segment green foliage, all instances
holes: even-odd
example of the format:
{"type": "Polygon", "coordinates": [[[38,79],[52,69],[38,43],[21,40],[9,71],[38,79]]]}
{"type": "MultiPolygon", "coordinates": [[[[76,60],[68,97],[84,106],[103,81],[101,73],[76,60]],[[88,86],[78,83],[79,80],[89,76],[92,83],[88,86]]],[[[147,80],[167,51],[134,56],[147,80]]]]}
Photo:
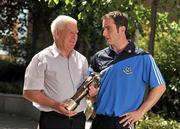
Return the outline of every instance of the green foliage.
{"type": "Polygon", "coordinates": [[[179,27],[173,23],[171,23],[168,25],[172,27],[170,29],[168,28],[168,33],[164,31],[164,32],[160,34],[162,37],[166,37],[167,38],[162,38],[158,37],[157,39],[158,39],[157,45],[160,46],[155,48],[157,48],[156,55],[155,57],[164,76],[166,81],[167,86],[167,90],[162,101],[162,103],[164,103],[168,105],[163,107],[159,105],[160,107],[164,109],[167,113],[167,115],[172,117],[173,118],[180,118],[180,110],[179,112],[180,106],[180,64],[180,41],[179,37],[180,27],[179,27]],[[173,31],[170,30],[173,29],[173,31]]]}
{"type": "Polygon", "coordinates": [[[0,44],[0,48],[7,51],[13,58],[12,60],[17,63],[23,63],[23,59],[26,53],[27,52],[23,49],[25,40],[26,40],[27,22],[26,23],[27,12],[24,10],[28,8],[28,3],[27,1],[13,0],[9,1],[7,0],[3,0],[0,4],[0,44]]]}
{"type": "Polygon", "coordinates": [[[50,8],[55,8],[59,5],[63,5],[59,10],[59,14],[64,14],[69,15],[73,17],[78,20],[79,26],[79,40],[77,45],[76,48],[77,49],[82,53],[89,59],[92,55],[100,49],[105,47],[107,45],[103,39],[102,35],[101,26],[101,17],[105,14],[110,11],[119,10],[127,14],[129,18],[128,37],[134,40],[136,30],[139,30],[140,33],[144,33],[141,24],[142,18],[144,22],[145,21],[150,17],[150,11],[145,8],[140,0],[130,0],[126,1],[122,0],[91,0],[93,1],[82,0],[44,0],[50,4],[48,5],[52,7],[50,8]]]}
{"type": "Polygon", "coordinates": [[[180,10],[180,6],[178,5],[180,5],[180,1],[178,0],[162,0],[164,1],[160,1],[160,5],[162,6],[159,7],[159,11],[164,13],[165,12],[169,12],[168,18],[167,16],[169,22],[174,22],[172,21],[179,22],[180,12],[179,14],[180,10]]]}
{"type": "Polygon", "coordinates": [[[25,69],[25,66],[24,65],[16,64],[6,61],[0,61],[0,93],[18,94],[22,94],[23,88],[23,81],[25,69]]]}
{"type": "Polygon", "coordinates": [[[11,83],[13,82],[0,82],[0,93],[16,94],[22,94],[23,88],[23,82],[22,81],[19,81],[15,82],[11,83]]]}
{"type": "Polygon", "coordinates": [[[0,83],[1,81],[4,82],[14,82],[23,80],[24,77],[25,67],[24,65],[16,64],[6,61],[0,61],[0,83]]]}
{"type": "MultiPolygon", "coordinates": [[[[154,112],[158,112],[162,114],[163,114],[163,116],[167,118],[170,117],[173,119],[180,119],[180,68],[180,58],[177,57],[180,57],[180,27],[178,23],[174,22],[175,21],[171,22],[168,21],[169,13],[158,13],[158,17],[156,33],[155,44],[155,52],[154,50],[155,59],[165,79],[167,89],[165,93],[160,101],[153,109],[154,112]]],[[[142,47],[147,50],[147,46],[149,29],[145,25],[147,24],[143,24],[144,32],[144,35],[139,36],[138,39],[138,44],[142,47]]]]}
{"type": "MultiPolygon", "coordinates": [[[[1,39],[0,43],[0,47],[4,48],[2,49],[8,51],[10,58],[10,62],[13,62],[19,64],[24,64],[25,62],[25,58],[27,54],[27,50],[26,52],[25,48],[27,44],[20,42],[16,42],[16,41],[13,36],[4,35],[0,37],[1,39]]],[[[23,37],[21,41],[24,39],[23,37]]]]}
{"type": "Polygon", "coordinates": [[[180,129],[180,123],[177,122],[173,120],[166,120],[161,117],[161,116],[151,113],[147,113],[149,114],[146,114],[144,118],[140,121],[138,123],[136,127],[136,129],[180,129]]]}
{"type": "MultiPolygon", "coordinates": [[[[107,12],[115,10],[119,10],[128,14],[130,20],[129,24],[129,30],[128,28],[129,36],[134,40],[136,35],[135,35],[137,31],[143,35],[143,37],[149,34],[149,25],[150,25],[149,21],[151,13],[150,12],[150,2],[148,5],[147,3],[152,1],[132,0],[90,0],[92,1],[84,0],[26,0],[22,2],[18,0],[14,0],[8,3],[8,0],[3,0],[2,5],[3,9],[1,11],[1,19],[2,21],[0,25],[3,34],[7,29],[12,30],[13,23],[17,20],[18,13],[23,13],[23,9],[28,9],[32,16],[28,18],[33,21],[33,28],[32,43],[28,43],[32,46],[29,46],[32,53],[29,53],[24,50],[22,45],[17,44],[22,47],[14,47],[13,44],[9,44],[12,45],[8,48],[9,43],[4,45],[8,50],[12,50],[12,54],[14,57],[15,53],[19,59],[19,56],[28,59],[24,56],[32,55],[30,57],[35,54],[38,50],[36,50],[37,44],[37,40],[39,37],[40,31],[42,32],[42,28],[49,28],[50,21],[59,14],[64,14],[71,15],[79,21],[79,29],[80,27],[79,40],[76,48],[81,52],[88,58],[97,51],[105,46],[106,46],[101,34],[101,17],[107,12]],[[44,6],[44,2],[46,2],[50,8],[48,9],[44,6]],[[40,26],[44,24],[47,26],[40,26]],[[44,17],[44,15],[45,14],[48,16],[44,17]],[[148,33],[144,33],[146,30],[148,33]],[[11,49],[13,47],[15,48],[11,49]]],[[[163,1],[160,1],[160,5],[157,10],[163,13],[167,11],[171,10],[167,18],[168,22],[170,21],[174,21],[178,22],[179,13],[179,1],[175,0],[167,0],[163,1]]],[[[27,24],[24,20],[22,25],[27,26],[27,24]]],[[[23,33],[24,29],[20,27],[20,32],[23,33]]],[[[43,32],[46,31],[48,30],[43,30],[43,32]]],[[[25,42],[25,40],[22,41],[25,42]]]]}

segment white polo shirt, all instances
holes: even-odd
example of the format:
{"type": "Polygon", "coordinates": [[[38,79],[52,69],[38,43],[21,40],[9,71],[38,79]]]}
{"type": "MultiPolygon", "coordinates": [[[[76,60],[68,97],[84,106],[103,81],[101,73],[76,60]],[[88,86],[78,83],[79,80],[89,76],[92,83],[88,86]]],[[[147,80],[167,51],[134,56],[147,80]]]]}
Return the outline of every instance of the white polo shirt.
{"type": "MultiPolygon", "coordinates": [[[[60,51],[56,46],[54,42],[54,44],[47,48],[43,50],[34,56],[26,69],[25,75],[24,86],[24,90],[43,90],[46,95],[51,98],[59,102],[62,102],[67,99],[70,98],[76,93],[77,89],[88,75],[88,63],[86,58],[81,54],[75,50],[74,49],[68,59],[62,56],[60,51]]],[[[51,108],[46,106],[43,106],[33,102],[33,105],[41,111],[52,111],[55,110],[51,108]]],[[[86,102],[84,98],[80,103],[80,104],[76,109],[75,111],[79,112],[83,111],[86,107],[86,102]]]]}

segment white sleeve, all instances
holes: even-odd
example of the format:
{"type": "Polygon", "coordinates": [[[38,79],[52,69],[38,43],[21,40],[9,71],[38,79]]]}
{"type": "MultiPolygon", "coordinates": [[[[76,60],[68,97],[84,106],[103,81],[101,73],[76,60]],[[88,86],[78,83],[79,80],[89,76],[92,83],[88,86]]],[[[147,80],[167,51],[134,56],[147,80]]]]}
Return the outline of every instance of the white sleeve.
{"type": "Polygon", "coordinates": [[[46,63],[39,59],[38,56],[34,56],[26,69],[25,73],[24,84],[24,90],[43,90],[44,88],[44,74],[46,67],[46,63]]]}

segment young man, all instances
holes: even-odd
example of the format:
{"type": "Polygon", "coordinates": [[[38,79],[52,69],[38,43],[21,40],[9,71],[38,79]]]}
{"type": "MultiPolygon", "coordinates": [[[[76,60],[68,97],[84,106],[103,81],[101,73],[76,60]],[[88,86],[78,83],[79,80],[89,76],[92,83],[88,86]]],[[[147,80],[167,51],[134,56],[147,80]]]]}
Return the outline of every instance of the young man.
{"type": "Polygon", "coordinates": [[[128,20],[125,15],[118,11],[113,11],[103,16],[102,19],[103,35],[110,46],[98,52],[94,55],[92,59],[91,66],[95,72],[99,72],[104,71],[101,79],[101,84],[99,92],[96,98],[95,108],[96,112],[96,116],[92,123],[92,129],[130,129],[134,128],[134,123],[141,119],[145,113],[151,109],[160,98],[165,91],[165,83],[163,78],[153,58],[150,54],[135,46],[135,45],[132,41],[127,39],[126,32],[128,24],[128,20]],[[143,102],[146,87],[147,83],[150,86],[151,90],[146,100],[143,102]]]}
{"type": "Polygon", "coordinates": [[[78,35],[77,21],[71,17],[67,16],[61,15],[54,20],[51,25],[51,30],[54,41],[53,45],[52,45],[35,55],[32,59],[26,70],[25,76],[24,89],[23,95],[27,99],[33,102],[33,105],[41,111],[39,123],[39,129],[85,129],[85,116],[83,111],[86,107],[86,102],[84,98],[78,106],[75,111],[68,111],[66,108],[67,105],[63,103],[66,99],[68,99],[74,95],[80,85],[88,75],[88,64],[86,58],[81,54],[74,49],[75,45],[77,41],[78,35]]]}

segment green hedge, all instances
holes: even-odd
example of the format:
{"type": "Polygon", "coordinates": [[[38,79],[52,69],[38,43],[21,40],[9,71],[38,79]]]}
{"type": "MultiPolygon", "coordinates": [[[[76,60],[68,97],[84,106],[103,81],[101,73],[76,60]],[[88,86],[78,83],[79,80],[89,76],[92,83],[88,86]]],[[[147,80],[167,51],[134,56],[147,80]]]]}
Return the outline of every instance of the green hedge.
{"type": "Polygon", "coordinates": [[[23,82],[21,81],[17,81],[19,82],[0,82],[0,93],[17,94],[22,94],[23,90],[23,82]]]}
{"type": "Polygon", "coordinates": [[[0,59],[0,82],[13,82],[22,81],[24,79],[24,75],[26,66],[24,65],[16,64],[12,62],[5,61],[1,61],[0,59]]]}

